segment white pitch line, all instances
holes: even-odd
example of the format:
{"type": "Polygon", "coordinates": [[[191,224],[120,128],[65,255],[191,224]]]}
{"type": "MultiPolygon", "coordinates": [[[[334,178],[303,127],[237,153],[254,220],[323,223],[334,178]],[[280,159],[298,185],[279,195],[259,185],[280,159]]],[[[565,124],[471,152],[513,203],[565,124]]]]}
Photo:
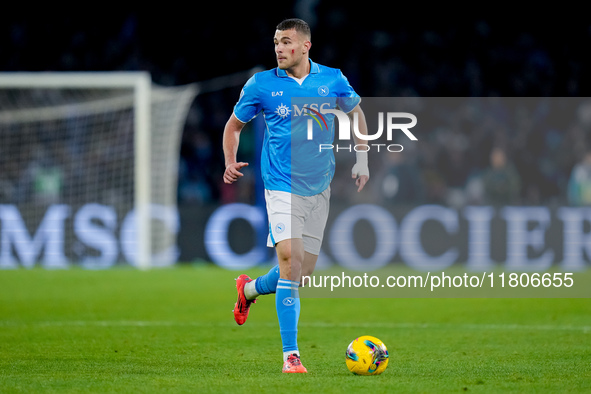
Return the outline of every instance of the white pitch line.
{"type": "MultiPolygon", "coordinates": [[[[563,325],[542,325],[502,324],[480,324],[470,323],[466,324],[442,323],[382,323],[378,322],[372,323],[347,323],[325,322],[300,322],[299,327],[322,328],[372,328],[395,329],[427,329],[494,330],[517,331],[579,331],[586,334],[591,333],[591,326],[563,325]]],[[[53,326],[60,327],[159,327],[165,326],[188,327],[208,327],[233,328],[237,327],[233,320],[227,323],[199,321],[152,321],[130,320],[84,321],[42,321],[32,322],[0,321],[0,327],[17,327],[30,326],[49,327],[53,326]]],[[[277,322],[253,322],[248,325],[254,327],[258,326],[269,327],[277,327],[277,322]]]]}

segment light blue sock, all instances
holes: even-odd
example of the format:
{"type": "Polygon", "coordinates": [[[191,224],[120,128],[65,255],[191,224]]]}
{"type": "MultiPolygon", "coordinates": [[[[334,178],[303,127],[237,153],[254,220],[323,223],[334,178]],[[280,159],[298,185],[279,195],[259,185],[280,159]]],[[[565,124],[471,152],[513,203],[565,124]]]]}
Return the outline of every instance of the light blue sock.
{"type": "Polygon", "coordinates": [[[276,293],[276,306],[280,329],[280,333],[283,346],[283,352],[298,351],[297,340],[297,329],[300,312],[300,301],[298,288],[299,282],[283,279],[279,279],[277,284],[276,293]]]}
{"type": "Polygon", "coordinates": [[[279,271],[279,265],[275,265],[274,267],[270,269],[268,273],[264,275],[257,278],[255,284],[256,291],[261,295],[275,293],[278,281],[280,276],[279,271]]]}

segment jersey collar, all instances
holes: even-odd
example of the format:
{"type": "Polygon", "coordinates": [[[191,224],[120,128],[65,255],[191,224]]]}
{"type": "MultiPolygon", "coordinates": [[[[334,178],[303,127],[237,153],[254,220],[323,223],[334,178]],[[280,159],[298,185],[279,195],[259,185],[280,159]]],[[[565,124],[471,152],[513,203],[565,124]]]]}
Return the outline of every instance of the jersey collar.
{"type": "MultiPolygon", "coordinates": [[[[320,72],[319,65],[314,62],[310,59],[309,58],[310,66],[310,74],[315,74],[320,72]]],[[[288,77],[286,70],[281,69],[277,67],[276,69],[276,73],[278,77],[288,77]]]]}

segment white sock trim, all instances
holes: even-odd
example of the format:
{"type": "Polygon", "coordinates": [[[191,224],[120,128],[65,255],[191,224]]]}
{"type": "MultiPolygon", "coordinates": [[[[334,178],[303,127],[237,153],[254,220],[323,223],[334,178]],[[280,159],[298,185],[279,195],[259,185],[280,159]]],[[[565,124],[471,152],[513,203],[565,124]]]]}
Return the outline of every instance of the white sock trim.
{"type": "Polygon", "coordinates": [[[291,351],[283,352],[283,359],[284,363],[288,359],[289,355],[295,354],[299,357],[300,355],[299,350],[293,350],[291,351]]]}
{"type": "Polygon", "coordinates": [[[256,298],[260,295],[256,290],[256,288],[255,284],[256,280],[253,280],[245,284],[244,291],[245,296],[247,300],[252,300],[256,298]]]}
{"type": "Polygon", "coordinates": [[[291,288],[295,289],[299,288],[299,286],[300,282],[283,279],[279,279],[278,282],[278,288],[291,288]]]}

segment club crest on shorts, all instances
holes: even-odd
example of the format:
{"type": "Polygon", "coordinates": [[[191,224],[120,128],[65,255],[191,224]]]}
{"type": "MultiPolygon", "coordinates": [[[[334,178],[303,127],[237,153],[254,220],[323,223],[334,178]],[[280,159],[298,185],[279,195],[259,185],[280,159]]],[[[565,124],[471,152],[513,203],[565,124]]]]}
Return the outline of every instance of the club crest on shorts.
{"type": "Polygon", "coordinates": [[[282,223],[278,223],[275,227],[275,232],[278,233],[282,233],[285,229],[285,225],[282,223]]]}

